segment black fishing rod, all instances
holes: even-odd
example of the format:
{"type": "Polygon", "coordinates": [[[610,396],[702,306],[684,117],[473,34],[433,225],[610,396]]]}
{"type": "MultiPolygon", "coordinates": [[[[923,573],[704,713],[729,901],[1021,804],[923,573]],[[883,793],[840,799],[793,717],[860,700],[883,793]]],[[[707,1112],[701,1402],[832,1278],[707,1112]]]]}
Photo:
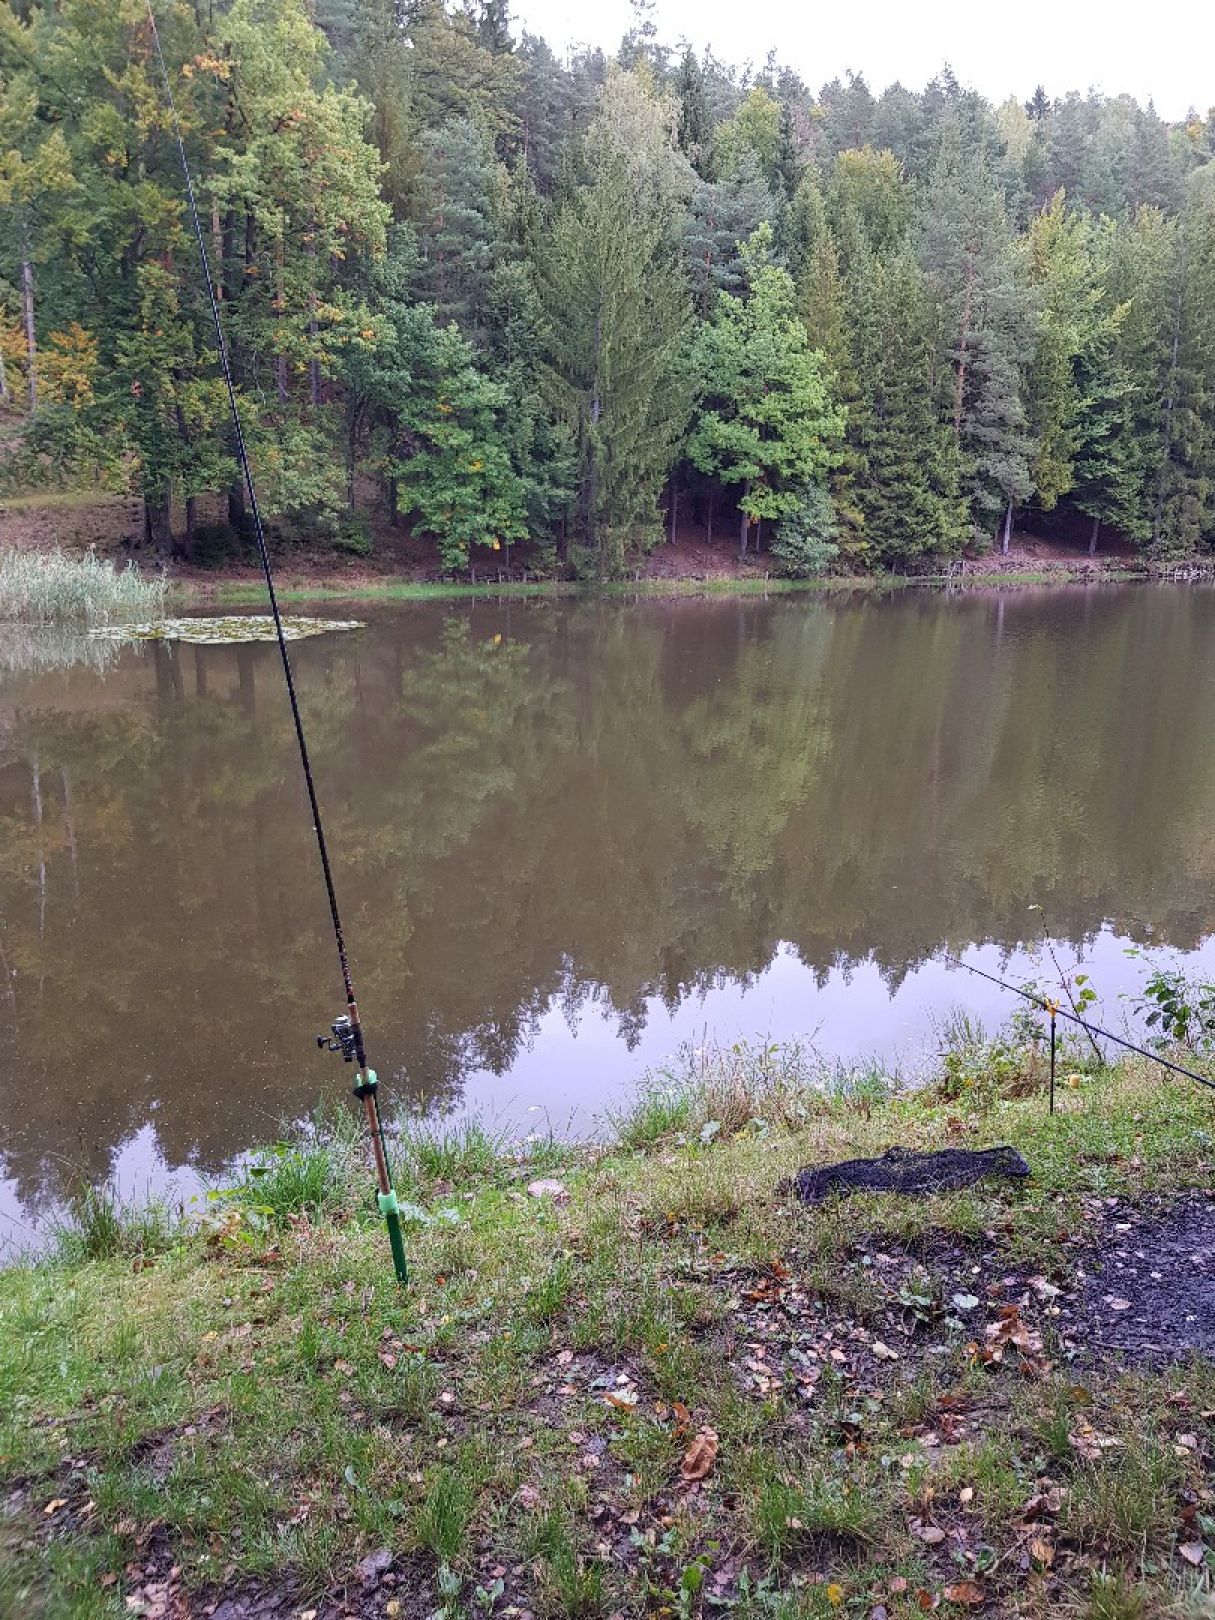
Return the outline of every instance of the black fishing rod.
{"type": "Polygon", "coordinates": [[[398,1198],[393,1188],[379,1103],[377,1073],[368,1066],[363,1033],[350,967],[331,865],[273,574],[239,409],[217,297],[180,124],[151,0],[147,0],[147,11],[179,157],[214,333],[215,343],[228,400],[234,443],[248,497],[256,543],[274,624],[328,902],[348,1011],[332,1022],[332,1037],[317,1036],[317,1046],[340,1054],[345,1062],[356,1064],[357,1079],[352,1092],[363,1105],[378,1185],[377,1202],[385,1217],[397,1281],[402,1284],[409,1281],[398,1198]]]}

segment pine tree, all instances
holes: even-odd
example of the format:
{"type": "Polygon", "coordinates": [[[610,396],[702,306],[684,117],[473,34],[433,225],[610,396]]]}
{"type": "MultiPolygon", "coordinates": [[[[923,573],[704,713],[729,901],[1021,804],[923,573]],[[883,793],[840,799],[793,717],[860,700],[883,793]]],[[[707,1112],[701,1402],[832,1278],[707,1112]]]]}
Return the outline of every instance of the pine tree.
{"type": "Polygon", "coordinates": [[[420,271],[419,294],[434,306],[441,322],[454,321],[475,347],[484,347],[487,297],[491,273],[503,250],[495,214],[499,201],[498,172],[488,142],[470,119],[453,119],[424,137],[421,186],[426,208],[419,225],[420,271]]]}
{"type": "Polygon", "coordinates": [[[746,153],[730,177],[716,182],[699,182],[692,196],[684,247],[688,275],[697,312],[703,317],[711,311],[719,291],[740,292],[743,286],[744,272],[741,247],[762,223],[772,220],[773,198],[759,171],[754,155],[746,153]]]}
{"type": "Polygon", "coordinates": [[[887,260],[871,259],[873,332],[868,365],[861,381],[866,407],[859,447],[863,455],[863,474],[856,480],[867,557],[886,566],[901,566],[925,556],[944,556],[959,549],[966,533],[965,508],[959,492],[959,459],[946,417],[933,390],[932,330],[923,273],[910,249],[904,248],[887,260]]]}
{"type": "Polygon", "coordinates": [[[1034,319],[1023,255],[1011,233],[1001,198],[992,186],[983,154],[963,156],[956,131],[946,140],[932,180],[933,205],[923,240],[923,263],[934,288],[938,308],[942,363],[952,372],[952,423],[976,533],[990,535],[1002,516],[1002,548],[1007,550],[1015,507],[1027,498],[1033,486],[1029,463],[1033,445],[1023,402],[1022,368],[1033,341],[1034,319]]]}
{"type": "Polygon", "coordinates": [[[702,178],[710,178],[712,159],[712,123],[703,69],[694,51],[689,47],[685,52],[675,76],[673,88],[679,103],[678,126],[679,147],[702,178]]]}
{"type": "Polygon", "coordinates": [[[593,569],[604,576],[620,571],[629,552],[657,539],[657,500],[686,424],[690,400],[680,360],[689,316],[688,294],[678,260],[676,228],[693,180],[690,167],[674,145],[675,109],[652,92],[641,75],[616,72],[609,81],[587,141],[589,181],[559,211],[538,272],[545,317],[546,380],[550,397],[576,437],[580,488],[576,529],[593,569]]]}

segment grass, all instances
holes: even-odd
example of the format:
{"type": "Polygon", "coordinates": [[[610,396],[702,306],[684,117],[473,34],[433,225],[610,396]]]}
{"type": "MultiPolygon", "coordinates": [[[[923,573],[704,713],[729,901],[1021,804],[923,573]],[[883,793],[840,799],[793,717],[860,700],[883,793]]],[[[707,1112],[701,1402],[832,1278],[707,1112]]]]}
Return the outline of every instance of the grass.
{"type": "Polygon", "coordinates": [[[43,552],[10,550],[0,553],[0,620],[23,624],[84,625],[162,617],[168,588],[164,580],[143,575],[134,565],[121,570],[91,550],[79,557],[56,551],[43,552]]]}
{"type": "MultiPolygon", "coordinates": [[[[108,1619],[150,1608],[148,1585],[171,1587],[170,1613],[241,1593],[284,1593],[289,1614],[309,1609],[417,1620],[529,1611],[537,1616],[806,1617],[966,1612],[945,1593],[964,1580],[983,1588],[987,1612],[1121,1619],[1186,1614],[1209,1580],[1189,1554],[1215,1539],[1207,1470],[1215,1449],[1215,1370],[1203,1364],[1125,1372],[1105,1358],[1075,1364],[1028,1284],[1023,1305],[1046,1344],[1035,1376],[976,1355],[1012,1273],[1069,1286],[1109,1238],[1099,1212],[1210,1185],[1211,1098],[1136,1061],[1086,1075],[1053,1121],[1014,1065],[998,1085],[957,1084],[957,1068],[916,1092],[871,1069],[828,1070],[804,1047],[740,1046],[685,1052],[594,1149],[543,1141],[531,1152],[482,1125],[409,1126],[395,1145],[402,1193],[429,1217],[410,1225],[411,1287],[395,1287],[354,1121],[339,1118],[252,1158],[201,1225],[187,1229],[94,1195],[53,1253],[0,1274],[0,1477],[12,1517],[0,1520],[0,1613],[108,1619]],[[993,1184],[916,1201],[872,1196],[805,1212],[778,1190],[797,1165],[879,1151],[894,1140],[915,1147],[1011,1141],[1035,1167],[1027,1188],[993,1184]],[[700,1483],[681,1478],[684,1453],[711,1429],[717,1452],[700,1483]],[[538,1161],[562,1195],[528,1195],[538,1161]],[[1077,1445],[1083,1432],[1102,1437],[1095,1457],[1077,1445]]],[[[977,1031],[966,1031],[966,1075],[975,1070],[977,1031]]]]}

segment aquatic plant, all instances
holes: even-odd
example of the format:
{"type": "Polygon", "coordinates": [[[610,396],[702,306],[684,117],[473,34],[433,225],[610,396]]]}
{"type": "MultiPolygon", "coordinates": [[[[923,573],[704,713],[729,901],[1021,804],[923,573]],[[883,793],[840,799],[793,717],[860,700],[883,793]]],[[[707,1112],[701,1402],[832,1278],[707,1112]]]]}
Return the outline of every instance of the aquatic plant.
{"type": "MultiPolygon", "coordinates": [[[[162,618],[139,622],[97,626],[91,633],[99,638],[123,641],[173,641],[196,645],[219,645],[275,641],[277,636],[274,621],[270,615],[238,615],[208,617],[162,618]]],[[[328,632],[362,628],[361,621],[331,620],[299,616],[289,616],[282,619],[284,640],[296,641],[328,632]]]]}
{"type": "Polygon", "coordinates": [[[32,624],[62,624],[79,623],[91,626],[108,622],[154,619],[163,613],[167,587],[163,577],[145,575],[134,564],[121,569],[91,549],[82,556],[71,556],[61,551],[34,551],[12,550],[0,554],[0,620],[32,624]]]}

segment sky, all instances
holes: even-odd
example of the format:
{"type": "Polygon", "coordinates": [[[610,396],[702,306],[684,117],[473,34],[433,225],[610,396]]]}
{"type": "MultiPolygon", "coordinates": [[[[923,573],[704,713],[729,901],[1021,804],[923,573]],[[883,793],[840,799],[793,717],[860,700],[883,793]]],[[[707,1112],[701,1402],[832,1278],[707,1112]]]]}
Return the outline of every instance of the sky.
{"type": "MultiPolygon", "coordinates": [[[[1192,107],[1204,112],[1215,103],[1215,3],[1203,0],[1018,0],[1001,6],[966,0],[833,0],[828,4],[788,0],[658,0],[656,17],[662,42],[674,44],[684,37],[698,49],[709,43],[719,59],[761,66],[770,47],[814,89],[849,70],[863,74],[875,92],[895,80],[918,90],[948,61],[959,79],[998,103],[1012,93],[1025,100],[1041,82],[1052,97],[1074,90],[1132,94],[1143,104],[1151,97],[1162,117],[1179,121],[1192,107]]],[[[542,34],[558,51],[575,42],[614,49],[632,21],[628,0],[597,0],[590,5],[561,0],[514,0],[514,27],[542,34]]]]}

